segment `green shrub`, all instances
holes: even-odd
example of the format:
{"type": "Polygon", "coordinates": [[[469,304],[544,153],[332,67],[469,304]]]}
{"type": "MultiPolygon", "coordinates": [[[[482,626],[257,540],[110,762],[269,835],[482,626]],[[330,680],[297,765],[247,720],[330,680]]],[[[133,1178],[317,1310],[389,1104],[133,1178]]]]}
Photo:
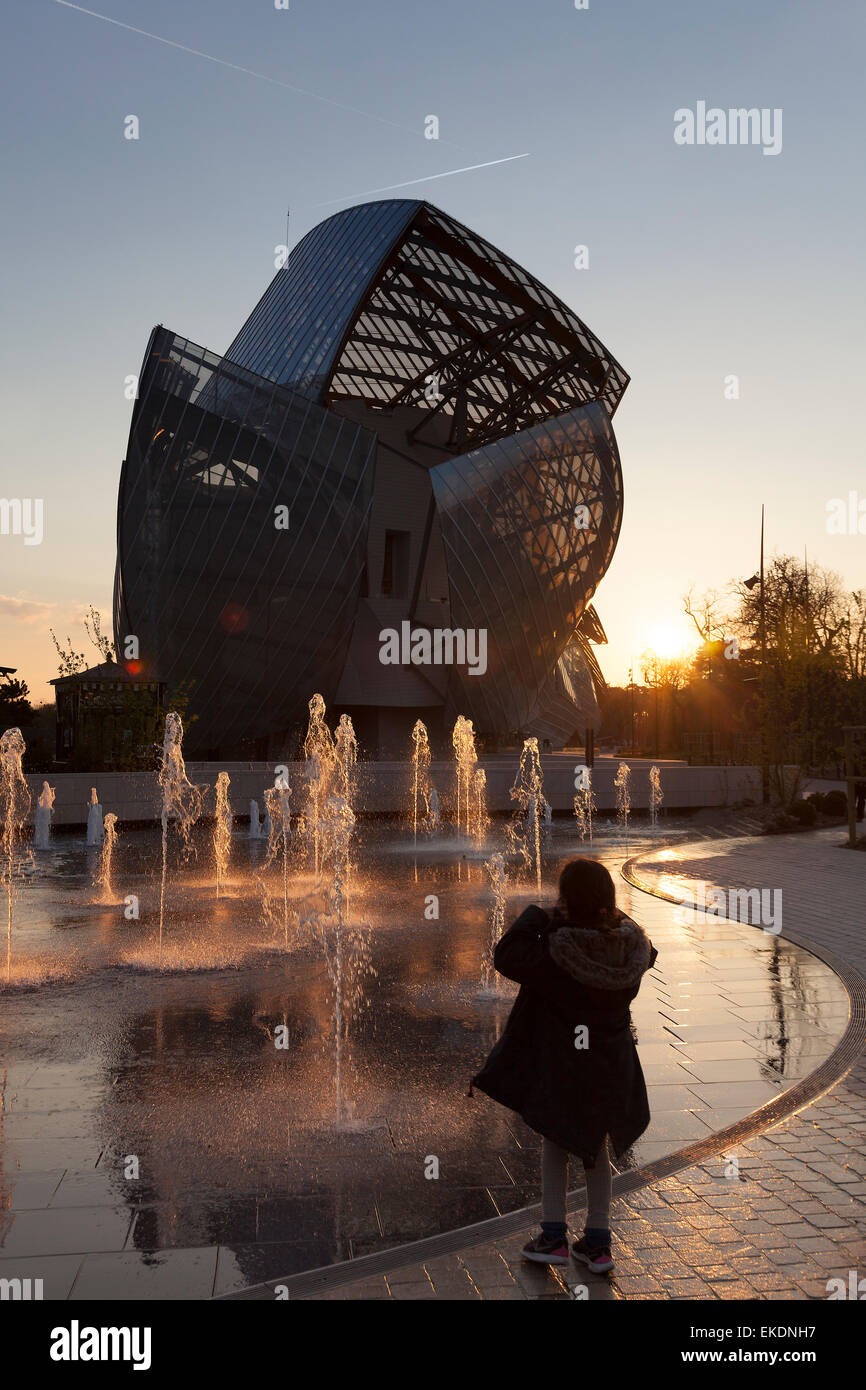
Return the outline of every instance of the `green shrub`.
{"type": "Polygon", "coordinates": [[[799,798],[790,805],[790,813],[802,826],[814,825],[817,819],[818,811],[815,805],[810,801],[805,801],[799,798]]]}
{"type": "Polygon", "coordinates": [[[835,789],[825,794],[821,808],[823,814],[833,817],[842,817],[847,815],[847,794],[840,789],[835,789]]]}

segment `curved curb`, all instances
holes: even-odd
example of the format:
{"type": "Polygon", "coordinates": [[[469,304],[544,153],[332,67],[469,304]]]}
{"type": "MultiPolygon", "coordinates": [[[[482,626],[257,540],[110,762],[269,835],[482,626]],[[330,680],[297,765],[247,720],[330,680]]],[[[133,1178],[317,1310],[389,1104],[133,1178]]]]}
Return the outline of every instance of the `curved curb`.
{"type": "MultiPolygon", "coordinates": [[[[857,968],[833,951],[794,932],[782,931],[780,936],[821,961],[831,969],[844,986],[849,998],[850,1016],[845,1031],[836,1046],[818,1067],[747,1117],[717,1134],[726,1136],[733,1130],[756,1121],[751,1132],[766,1128],[825,1093],[837,1081],[843,1077],[866,1048],[866,981],[857,968]]],[[[651,885],[637,874],[635,866],[648,856],[644,854],[629,859],[622,865],[621,874],[634,888],[680,907],[682,900],[651,885]]],[[[741,926],[749,926],[736,918],[726,917],[741,926]]]]}
{"type": "MultiPolygon", "coordinates": [[[[734,1124],[638,1168],[618,1174],[613,1182],[612,1197],[621,1197],[708,1160],[724,1150],[755,1137],[823,1095],[845,1075],[866,1047],[866,983],[860,973],[843,958],[788,931],[781,936],[824,962],[839,977],[849,996],[850,1016],[846,1030],[829,1056],[813,1071],[734,1124]]],[[[341,1287],[442,1256],[460,1253],[516,1234],[541,1219],[540,1202],[506,1214],[352,1260],[260,1283],[239,1291],[216,1296],[215,1301],[272,1299],[275,1285],[285,1288],[290,1299],[308,1299],[341,1287]]],[[[654,888],[636,874],[635,866],[646,853],[627,859],[619,872],[636,889],[679,906],[682,900],[654,888]]],[[[583,1186],[568,1193],[569,1210],[583,1200],[583,1186]]]]}

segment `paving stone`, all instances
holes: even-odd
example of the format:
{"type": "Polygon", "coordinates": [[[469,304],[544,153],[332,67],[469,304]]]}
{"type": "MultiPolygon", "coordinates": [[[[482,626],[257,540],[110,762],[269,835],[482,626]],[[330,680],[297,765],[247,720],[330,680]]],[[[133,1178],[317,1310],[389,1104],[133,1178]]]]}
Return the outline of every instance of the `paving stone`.
{"type": "Polygon", "coordinates": [[[637,1276],[627,1275],[616,1275],[616,1286],[626,1294],[634,1294],[645,1295],[651,1292],[663,1292],[662,1286],[658,1280],[648,1275],[637,1276]]]}
{"type": "MultiPolygon", "coordinates": [[[[595,1279],[572,1265],[554,1273],[520,1261],[523,1235],[353,1285],[326,1295],[341,1301],[358,1298],[564,1301],[573,1297],[573,1285],[585,1286],[590,1299],[795,1300],[826,1296],[827,1280],[866,1266],[866,1181],[866,1058],[861,1055],[850,1071],[822,1097],[764,1133],[736,1145],[741,1181],[724,1179],[725,1154],[618,1199],[611,1210],[617,1263],[611,1279],[595,1279]]],[[[658,1153],[665,1123],[687,1131],[697,1121],[704,1135],[713,1123],[729,1124],[784,1089],[762,1070],[778,1048],[779,1027],[762,1010],[762,969],[737,961],[743,927],[707,922],[697,947],[681,930],[653,932],[669,974],[654,972],[655,998],[665,1018],[657,1029],[641,1029],[647,1065],[676,1068],[661,1084],[669,1088],[654,1114],[654,1131],[633,1161],[658,1153]],[[681,974],[687,964],[692,977],[688,985],[681,974]],[[698,1121],[701,1104],[711,1107],[698,1121]]],[[[838,854],[838,830],[803,836],[686,843],[678,853],[683,875],[727,890],[770,882],[785,895],[785,931],[839,954],[866,974],[866,933],[863,929],[863,857],[838,854]]],[[[844,1026],[838,1003],[844,996],[819,962],[803,957],[801,982],[807,993],[817,980],[815,1021],[797,1018],[785,1029],[791,1066],[804,1075],[827,1054],[844,1026]]],[[[766,953],[778,950],[778,942],[754,931],[753,949],[766,953]]],[[[125,1257],[86,1255],[75,1287],[91,1261],[125,1257]]],[[[34,1200],[46,1201],[47,1181],[34,1190],[34,1200]]],[[[579,1230],[584,1214],[575,1212],[572,1222],[579,1230]]]]}

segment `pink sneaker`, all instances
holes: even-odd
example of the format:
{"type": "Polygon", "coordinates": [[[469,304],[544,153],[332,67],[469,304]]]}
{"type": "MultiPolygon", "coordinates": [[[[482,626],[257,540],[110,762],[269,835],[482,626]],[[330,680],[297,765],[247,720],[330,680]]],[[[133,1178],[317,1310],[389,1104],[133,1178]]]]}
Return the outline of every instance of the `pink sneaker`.
{"type": "Polygon", "coordinates": [[[587,1265],[590,1271],[596,1274],[606,1274],[615,1266],[609,1246],[591,1246],[587,1241],[587,1237],[583,1236],[572,1244],[572,1252],[575,1259],[587,1265]]]}
{"type": "Polygon", "coordinates": [[[564,1265],[568,1263],[568,1246],[566,1237],[549,1237],[542,1233],[532,1239],[523,1247],[522,1253],[524,1260],[547,1265],[564,1265]]]}

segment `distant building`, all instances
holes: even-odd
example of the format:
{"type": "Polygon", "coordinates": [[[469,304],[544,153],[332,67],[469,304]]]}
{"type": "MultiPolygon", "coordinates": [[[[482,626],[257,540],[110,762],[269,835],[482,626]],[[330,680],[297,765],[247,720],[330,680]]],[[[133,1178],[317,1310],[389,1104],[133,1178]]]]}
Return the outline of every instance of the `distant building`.
{"type": "Polygon", "coordinates": [[[132,674],[115,662],[106,662],[77,674],[55,678],[50,683],[55,689],[56,715],[56,761],[66,763],[77,756],[84,757],[95,771],[99,766],[137,752],[132,745],[140,736],[140,730],[146,727],[150,716],[158,715],[164,708],[166,683],[142,674],[132,674]]]}
{"type": "Polygon", "coordinates": [[[588,643],[607,640],[590,601],[614,553],[622,518],[622,475],[611,421],[629,378],[603,345],[567,306],[513,260],[425,201],[385,200],[346,209],[318,225],[300,242],[222,358],[159,326],[146,349],[119,490],[114,627],[118,650],[134,634],[146,665],[189,689],[189,749],[201,756],[280,755],[305,721],[307,700],[319,690],[334,713],[348,712],[368,749],[405,753],[414,719],[424,718],[436,743],[459,712],[468,716],[488,745],[531,732],[559,747],[596,718],[599,669],[588,643]],[[461,660],[465,645],[484,641],[483,661],[461,660]],[[401,636],[397,661],[383,659],[390,632],[401,636]]]}

